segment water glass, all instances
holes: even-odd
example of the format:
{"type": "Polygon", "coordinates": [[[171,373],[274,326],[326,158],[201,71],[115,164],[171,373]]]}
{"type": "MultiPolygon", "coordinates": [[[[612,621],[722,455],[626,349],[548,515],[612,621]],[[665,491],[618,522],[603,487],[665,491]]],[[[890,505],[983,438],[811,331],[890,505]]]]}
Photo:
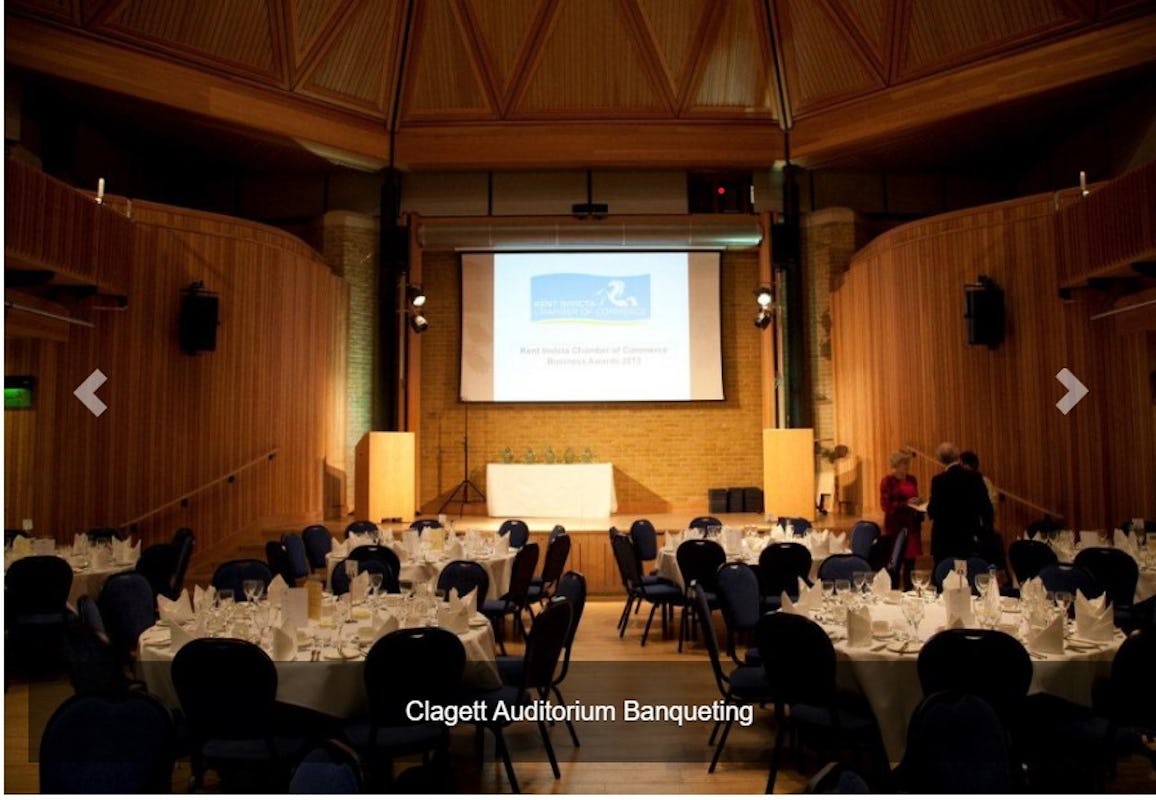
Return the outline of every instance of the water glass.
{"type": "Polygon", "coordinates": [[[851,596],[851,581],[844,579],[838,579],[834,581],[834,587],[836,595],[836,602],[844,608],[848,607],[851,596]]]}
{"type": "Polygon", "coordinates": [[[871,581],[872,573],[865,571],[853,571],[852,583],[857,594],[864,594],[864,587],[871,581]]]}
{"type": "Polygon", "coordinates": [[[255,603],[263,592],[264,586],[263,581],[258,579],[243,580],[242,586],[244,595],[250,603],[255,603]]]}
{"type": "Polygon", "coordinates": [[[919,624],[923,617],[925,612],[925,604],[920,596],[913,597],[905,596],[901,599],[901,610],[905,619],[911,627],[911,633],[909,641],[917,643],[921,641],[919,636],[918,629],[919,624]]]}
{"type": "Polygon", "coordinates": [[[347,558],[344,563],[346,575],[351,581],[357,577],[359,565],[357,561],[352,559],[347,558]]]}
{"type": "Polygon", "coordinates": [[[991,573],[978,573],[975,577],[975,582],[976,588],[981,597],[985,595],[993,580],[991,573]]]}
{"type": "Polygon", "coordinates": [[[930,583],[930,570],[913,570],[911,574],[912,582],[916,589],[918,595],[921,599],[930,583]]]}

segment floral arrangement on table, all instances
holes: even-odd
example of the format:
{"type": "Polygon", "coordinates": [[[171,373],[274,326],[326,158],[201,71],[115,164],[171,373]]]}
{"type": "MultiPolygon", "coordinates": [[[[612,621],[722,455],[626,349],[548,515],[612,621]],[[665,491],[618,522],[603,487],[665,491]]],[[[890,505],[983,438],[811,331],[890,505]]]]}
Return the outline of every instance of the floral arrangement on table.
{"type": "Polygon", "coordinates": [[[521,463],[530,464],[542,463],[547,464],[563,463],[567,464],[582,463],[592,463],[596,460],[593,451],[588,447],[579,455],[570,447],[566,447],[560,458],[552,447],[547,445],[540,457],[533,447],[528,447],[522,458],[518,459],[511,447],[507,446],[499,453],[496,461],[505,464],[521,463]]]}

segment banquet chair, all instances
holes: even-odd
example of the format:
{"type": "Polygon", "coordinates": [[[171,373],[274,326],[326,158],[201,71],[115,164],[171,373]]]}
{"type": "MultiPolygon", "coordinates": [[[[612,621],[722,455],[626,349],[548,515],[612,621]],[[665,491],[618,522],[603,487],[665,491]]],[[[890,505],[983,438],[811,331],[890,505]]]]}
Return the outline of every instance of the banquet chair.
{"type": "MultiPolygon", "coordinates": [[[[345,529],[346,538],[352,535],[377,534],[378,529],[377,524],[368,520],[358,520],[348,524],[345,529]]],[[[417,527],[415,523],[414,527],[417,527]]]]}
{"type": "Polygon", "coordinates": [[[73,571],[68,562],[56,556],[34,555],[18,559],[10,564],[5,573],[5,625],[8,632],[7,657],[31,667],[53,667],[62,663],[67,625],[72,616],[67,605],[73,579],[73,571]]]}
{"type": "Polygon", "coordinates": [[[171,543],[176,548],[177,554],[173,578],[171,599],[176,599],[183,589],[187,570],[195,545],[195,536],[190,528],[185,527],[175,530],[171,543]]]}
{"type": "Polygon", "coordinates": [[[124,538],[116,528],[110,527],[95,527],[87,530],[86,535],[90,543],[95,544],[97,543],[110,542],[114,539],[121,540],[124,538]]]}
{"type": "Polygon", "coordinates": [[[743,562],[730,562],[719,567],[716,577],[719,604],[726,626],[726,641],[727,653],[737,666],[752,667],[762,665],[757,648],[749,645],[743,658],[739,658],[736,652],[736,641],[740,635],[751,637],[762,612],[762,606],[758,576],[753,568],[743,562]]]}
{"type": "Polygon", "coordinates": [[[266,563],[256,559],[234,559],[221,564],[215,569],[211,579],[211,586],[218,590],[232,590],[234,601],[239,602],[244,600],[243,584],[245,580],[261,580],[265,589],[274,576],[266,563]]]}
{"type": "MultiPolygon", "coordinates": [[[[685,587],[697,582],[700,591],[704,593],[711,609],[718,608],[717,581],[718,570],[726,561],[725,551],[720,543],[713,539],[688,539],[680,544],[676,552],[676,559],[685,587]]],[[[684,599],[679,631],[678,652],[682,652],[684,640],[693,633],[690,627],[697,612],[697,608],[687,592],[684,599]]]]}
{"type": "Polygon", "coordinates": [[[1027,650],[1015,637],[998,630],[964,629],[948,629],[931,636],[920,648],[917,659],[917,671],[924,696],[947,690],[963,691],[982,697],[996,712],[1005,726],[1009,726],[1019,717],[1033,677],[1033,665],[1027,650]]]}
{"type": "Polygon", "coordinates": [[[313,570],[324,569],[326,565],[326,556],[331,551],[333,538],[331,533],[324,525],[309,525],[303,530],[301,535],[310,565],[313,570]]]}
{"type": "Polygon", "coordinates": [[[507,615],[512,615],[516,632],[525,638],[526,631],[522,615],[527,610],[531,583],[537,563],[539,548],[536,543],[529,542],[518,551],[513,560],[508,592],[499,598],[486,600],[481,606],[482,612],[496,626],[500,653],[506,654],[503,632],[504,628],[504,620],[507,615]]]}
{"type": "Polygon", "coordinates": [[[1010,544],[1008,550],[1008,560],[1017,583],[1021,586],[1029,580],[1038,576],[1040,571],[1045,567],[1059,562],[1058,557],[1053,549],[1045,542],[1029,539],[1017,539],[1010,544]]]}
{"type": "Polygon", "coordinates": [[[652,523],[647,519],[638,519],[633,522],[630,528],[629,535],[633,543],[640,565],[656,560],[658,556],[657,533],[652,523]]]}
{"type": "Polygon", "coordinates": [[[1118,739],[1135,745],[1142,733],[1156,738],[1156,693],[1152,692],[1151,680],[1156,673],[1156,626],[1149,625],[1130,634],[1120,646],[1113,660],[1109,678],[1095,694],[1097,710],[1112,722],[1119,731],[1118,739]]]}
{"type": "Polygon", "coordinates": [[[852,580],[855,572],[870,572],[870,563],[865,559],[853,554],[837,554],[829,556],[820,563],[817,577],[821,580],[838,580],[843,579],[852,580]]]}
{"type": "Polygon", "coordinates": [[[303,741],[297,737],[279,736],[275,722],[278,711],[276,700],[278,681],[277,670],[269,655],[256,644],[233,638],[199,638],[186,643],[174,655],[171,668],[172,681],[185,716],[185,723],[191,749],[192,790],[200,790],[207,769],[215,769],[220,777],[222,792],[252,791],[281,792],[287,786],[289,766],[303,750],[303,741]]]}
{"type": "Polygon", "coordinates": [[[809,577],[813,562],[811,552],[800,542],[771,542],[760,552],[758,575],[763,608],[767,610],[777,610],[781,604],[781,596],[784,591],[793,599],[798,599],[798,581],[800,577],[809,583],[809,577]]]}
{"type": "Polygon", "coordinates": [[[360,561],[364,560],[375,561],[388,568],[388,572],[383,574],[382,591],[394,594],[400,593],[400,583],[401,563],[396,551],[384,545],[360,545],[349,552],[348,558],[360,561]]]}
{"type": "MultiPolygon", "coordinates": [[[[280,540],[269,540],[265,544],[266,563],[272,575],[279,575],[289,588],[297,586],[293,568],[285,546],[280,540]]],[[[235,594],[235,598],[240,599],[243,595],[239,597],[235,594]]]]}
{"type": "Polygon", "coordinates": [[[342,596],[350,591],[351,579],[348,574],[346,564],[349,560],[357,563],[357,575],[368,572],[382,575],[381,590],[393,594],[398,594],[400,590],[397,577],[389,566],[375,559],[355,559],[351,556],[336,563],[330,576],[329,583],[330,592],[335,596],[342,596]]]}
{"type": "Polygon", "coordinates": [[[413,701],[427,701],[434,705],[456,702],[461,690],[461,683],[466,661],[465,648],[457,635],[442,628],[425,627],[398,630],[381,637],[370,649],[365,659],[363,673],[369,708],[367,718],[344,726],[343,734],[361,757],[370,773],[368,777],[372,789],[379,791],[389,786],[392,780],[393,760],[402,756],[427,755],[447,750],[449,742],[449,728],[441,722],[412,722],[406,714],[407,704],[413,701]]]}
{"type": "MultiPolygon", "coordinates": [[[[698,589],[698,583],[693,583],[687,590],[696,606],[702,636],[706,644],[715,681],[724,703],[729,706],[761,705],[772,700],[772,693],[762,666],[738,665],[729,672],[724,670],[706,594],[698,589]]],[[[724,724],[722,720],[716,721],[707,744],[716,744],[707,773],[714,773],[734,720],[728,718],[724,724]]]]}
{"type": "Polygon", "coordinates": [[[69,624],[68,643],[69,678],[75,694],[109,695],[123,692],[133,688],[143,688],[143,684],[136,680],[116,655],[109,640],[96,602],[86,594],[77,599],[77,618],[69,624]]]}
{"type": "Polygon", "coordinates": [[[652,605],[641,639],[641,645],[645,647],[655,610],[661,607],[663,635],[666,635],[668,618],[672,616],[674,605],[683,605],[685,601],[684,592],[672,583],[645,583],[638,564],[633,544],[629,537],[611,528],[611,547],[623,586],[626,593],[626,602],[618,623],[619,637],[623,637],[629,622],[631,608],[636,602],[647,601],[652,605]]]}
{"type": "Polygon", "coordinates": [[[833,761],[828,763],[809,779],[802,793],[813,794],[817,793],[846,794],[871,794],[872,790],[864,779],[858,773],[839,762],[833,761]]]}
{"type": "Polygon", "coordinates": [[[1139,578],[1139,567],[1134,557],[1125,551],[1111,547],[1092,547],[1082,549],[1076,554],[1073,563],[1089,572],[1101,585],[1113,606],[1116,625],[1126,630],[1130,630],[1138,626],[1141,621],[1134,619],[1134,599],[1139,578]]]}
{"type": "MultiPolygon", "coordinates": [[[[509,709],[545,698],[550,691],[571,625],[573,609],[570,600],[560,599],[547,605],[536,618],[532,629],[527,635],[520,682],[515,685],[504,685],[498,689],[473,695],[466,700],[481,701],[487,711],[484,722],[478,722],[479,730],[489,730],[494,735],[497,753],[502,759],[512,792],[516,793],[520,791],[503,728],[511,723],[509,715],[501,716],[494,713],[499,706],[509,709]]],[[[555,778],[560,779],[561,775],[545,721],[537,721],[538,730],[555,778]]]]}
{"type": "Polygon", "coordinates": [[[907,743],[903,758],[893,774],[897,790],[906,793],[921,794],[936,793],[971,794],[1015,792],[1021,788],[1000,715],[984,698],[961,689],[938,691],[924,698],[914,711],[908,727],[907,743]]]}
{"type": "Polygon", "coordinates": [[[289,783],[289,794],[329,795],[336,794],[356,794],[362,792],[362,770],[360,760],[355,752],[342,742],[331,739],[321,743],[308,752],[294,768],[289,783]]]}
{"type": "Polygon", "coordinates": [[[528,603],[544,603],[552,596],[557,582],[565,570],[566,563],[571,549],[571,538],[564,534],[555,538],[547,544],[541,575],[533,577],[528,592],[528,603]]]}
{"type": "Polygon", "coordinates": [[[414,520],[409,528],[418,531],[419,535],[429,528],[442,528],[443,526],[439,520],[427,518],[420,518],[414,520]]]}
{"type": "Polygon", "coordinates": [[[105,629],[114,652],[124,665],[129,665],[134,661],[141,633],[156,624],[155,596],[146,578],[135,572],[124,572],[111,575],[102,588],[97,602],[105,629]]]}
{"type": "MultiPolygon", "coordinates": [[[[1038,577],[1047,591],[1051,592],[1068,591],[1074,598],[1077,591],[1082,592],[1085,598],[1092,599],[1104,594],[1104,587],[1092,573],[1080,566],[1061,562],[1044,568],[1040,572],[1038,577]]],[[[1075,607],[1074,603],[1069,609],[1070,616],[1075,614],[1075,607]]]]}
{"type": "MultiPolygon", "coordinates": [[[[968,584],[973,594],[977,593],[975,580],[977,575],[989,572],[991,567],[987,561],[976,556],[968,556],[966,560],[966,575],[968,584]]],[[[943,592],[943,584],[949,573],[953,571],[956,558],[945,558],[938,563],[933,571],[932,582],[937,592],[943,592]]]]}
{"type": "Polygon", "coordinates": [[[169,712],[155,697],[135,692],[108,696],[79,694],[66,700],[52,715],[45,726],[39,749],[39,792],[50,794],[103,793],[107,794],[170,793],[177,750],[176,728],[169,712]]]}
{"type": "Polygon", "coordinates": [[[169,543],[160,543],[145,547],[142,551],[134,569],[147,579],[154,597],[160,595],[170,599],[175,599],[173,595],[173,588],[177,565],[177,548],[169,543]]]}
{"type": "Polygon", "coordinates": [[[798,538],[802,538],[812,527],[811,522],[805,518],[797,517],[778,517],[778,523],[785,531],[788,525],[792,526],[793,535],[798,538]]]}
{"type": "Polygon", "coordinates": [[[867,520],[859,520],[852,528],[850,535],[850,545],[851,553],[865,560],[870,561],[872,545],[880,536],[881,532],[878,524],[867,520]]]}
{"type": "Polygon", "coordinates": [[[438,591],[447,594],[452,589],[461,597],[476,589],[478,593],[476,597],[478,608],[482,608],[489,593],[489,577],[482,565],[474,561],[462,560],[456,560],[450,562],[443,567],[437,579],[436,587],[438,591]]]}
{"type": "Polygon", "coordinates": [[[527,523],[519,519],[507,519],[501,523],[498,529],[498,537],[509,535],[509,547],[515,549],[525,546],[529,539],[529,529],[527,523]]]}
{"type": "Polygon", "coordinates": [[[692,519],[687,527],[690,529],[695,529],[700,531],[702,536],[706,537],[710,528],[715,527],[722,528],[722,521],[713,516],[699,516],[692,519]]]}
{"type": "Polygon", "coordinates": [[[756,628],[756,642],[761,654],[767,683],[770,688],[768,701],[775,704],[776,736],[766,790],[767,795],[773,792],[781,759],[781,753],[788,727],[821,739],[854,746],[857,751],[871,756],[874,766],[882,767],[888,763],[874,716],[863,698],[840,695],[836,687],[836,657],[834,647],[823,628],[805,616],[779,612],[763,615],[756,628]]]}
{"type": "Polygon", "coordinates": [[[555,524],[552,528],[547,540],[547,547],[558,538],[562,536],[566,536],[567,532],[564,526],[560,524],[555,524]]]}
{"type": "Polygon", "coordinates": [[[299,580],[307,577],[312,573],[304,542],[300,534],[293,532],[287,532],[281,536],[281,543],[284,547],[294,579],[299,580]]]}
{"type": "MultiPolygon", "coordinates": [[[[1131,518],[1117,526],[1122,531],[1127,534],[1133,533],[1133,524],[1131,518]]],[[[1156,520],[1144,520],[1144,529],[1146,533],[1156,533],[1156,520]]]]}

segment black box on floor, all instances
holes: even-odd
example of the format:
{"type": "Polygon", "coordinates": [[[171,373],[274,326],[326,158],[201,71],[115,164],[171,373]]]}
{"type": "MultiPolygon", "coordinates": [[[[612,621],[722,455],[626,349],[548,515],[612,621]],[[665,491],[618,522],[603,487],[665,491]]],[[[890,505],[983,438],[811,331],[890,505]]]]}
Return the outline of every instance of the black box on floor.
{"type": "Polygon", "coordinates": [[[763,514],[764,508],[764,495],[762,489],[758,487],[743,487],[743,512],[763,514]]]}
{"type": "Polygon", "coordinates": [[[708,489],[708,496],[709,513],[714,514],[723,513],[727,512],[728,498],[728,490],[724,489],[708,489]]]}
{"type": "Polygon", "coordinates": [[[743,505],[744,500],[743,493],[743,489],[738,487],[731,487],[727,489],[727,506],[726,511],[733,513],[739,513],[744,510],[743,505]]]}

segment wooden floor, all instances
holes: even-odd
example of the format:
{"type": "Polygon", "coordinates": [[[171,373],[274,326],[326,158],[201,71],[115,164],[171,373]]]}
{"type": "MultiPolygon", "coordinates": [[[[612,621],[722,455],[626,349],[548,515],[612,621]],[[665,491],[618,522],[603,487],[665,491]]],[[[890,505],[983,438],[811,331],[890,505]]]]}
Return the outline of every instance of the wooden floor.
{"type": "MultiPolygon", "coordinates": [[[[610,763],[581,761],[581,748],[574,749],[561,725],[555,728],[552,738],[561,760],[562,778],[555,780],[545,759],[535,726],[529,723],[513,724],[507,731],[523,793],[620,794],[624,793],[699,794],[763,793],[773,732],[769,711],[758,711],[751,729],[736,728],[727,746],[728,754],[742,753],[743,760],[722,762],[714,774],[708,774],[705,761],[687,763],[645,762],[610,763]]],[[[615,628],[622,602],[607,600],[588,603],[575,646],[575,658],[590,661],[653,664],[654,681],[662,681],[673,661],[683,670],[701,668],[704,685],[712,683],[705,647],[696,643],[679,655],[675,638],[662,639],[655,629],[645,649],[639,645],[645,615],[633,616],[626,637],[619,640],[615,628]]],[[[4,788],[5,792],[35,792],[38,786],[37,766],[29,760],[29,685],[13,682],[4,696],[5,750],[4,788]]],[[[456,730],[452,743],[458,787],[461,792],[500,793],[510,791],[500,761],[491,760],[478,767],[472,756],[473,735],[468,725],[456,730]]],[[[1136,758],[1121,761],[1118,776],[1108,788],[1114,792],[1151,792],[1156,785],[1156,774],[1147,760],[1136,758]]],[[[813,756],[805,760],[802,769],[788,755],[776,785],[776,792],[800,792],[811,772],[818,768],[813,756]]],[[[686,738],[684,743],[705,753],[709,725],[698,724],[675,730],[675,735],[686,738]]],[[[180,762],[174,775],[173,791],[187,792],[188,764],[180,762]]],[[[37,692],[56,692],[62,700],[70,691],[65,681],[36,685],[37,692]]],[[[510,653],[518,653],[518,645],[511,644],[510,653]]],[[[721,630],[722,621],[716,617],[716,626],[721,630]]]]}

